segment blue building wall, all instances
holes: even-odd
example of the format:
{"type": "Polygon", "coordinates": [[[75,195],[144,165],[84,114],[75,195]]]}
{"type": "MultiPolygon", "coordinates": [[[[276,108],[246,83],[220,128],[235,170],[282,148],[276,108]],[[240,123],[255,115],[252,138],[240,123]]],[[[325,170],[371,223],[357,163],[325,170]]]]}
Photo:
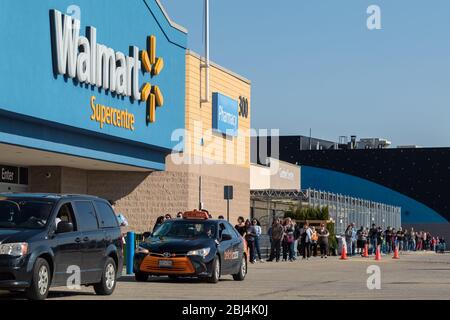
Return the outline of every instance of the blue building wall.
{"type": "Polygon", "coordinates": [[[402,224],[429,223],[447,223],[447,220],[434,210],[419,202],[398,192],[367,180],[361,178],[331,170],[307,166],[302,166],[301,183],[303,189],[311,188],[313,189],[343,194],[351,196],[402,207],[402,224]]]}
{"type": "Polygon", "coordinates": [[[142,167],[156,169],[164,169],[164,157],[177,142],[171,142],[172,130],[184,128],[185,110],[185,53],[187,34],[171,26],[158,5],[154,0],[16,0],[2,0],[0,4],[0,112],[1,119],[0,143],[4,143],[142,167]],[[156,123],[146,124],[146,103],[113,95],[109,92],[90,85],[81,85],[70,79],[54,74],[51,35],[50,10],[55,9],[65,14],[70,5],[77,5],[81,10],[81,28],[80,35],[85,36],[85,27],[94,26],[97,30],[97,42],[129,56],[129,46],[136,46],[143,50],[147,49],[147,37],[154,34],[157,39],[157,56],[164,58],[165,65],[162,73],[153,79],[148,74],[140,73],[140,84],[147,82],[159,86],[164,96],[164,106],[156,109],[156,123]],[[100,127],[98,123],[90,120],[91,113],[90,100],[94,95],[97,103],[133,113],[136,118],[134,131],[112,126],[100,127]]]}

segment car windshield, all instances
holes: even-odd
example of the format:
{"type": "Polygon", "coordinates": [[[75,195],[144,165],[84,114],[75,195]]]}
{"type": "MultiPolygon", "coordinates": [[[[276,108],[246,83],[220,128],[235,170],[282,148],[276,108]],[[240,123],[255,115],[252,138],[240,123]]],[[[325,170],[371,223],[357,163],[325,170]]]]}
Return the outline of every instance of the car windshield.
{"type": "Polygon", "coordinates": [[[36,229],[45,227],[49,218],[53,207],[53,203],[44,201],[23,199],[4,198],[0,198],[0,228],[13,228],[36,229]]]}
{"type": "Polygon", "coordinates": [[[186,221],[175,220],[171,221],[166,221],[154,232],[153,237],[159,237],[182,238],[216,238],[216,227],[214,223],[206,221],[205,222],[191,221],[186,221]]]}

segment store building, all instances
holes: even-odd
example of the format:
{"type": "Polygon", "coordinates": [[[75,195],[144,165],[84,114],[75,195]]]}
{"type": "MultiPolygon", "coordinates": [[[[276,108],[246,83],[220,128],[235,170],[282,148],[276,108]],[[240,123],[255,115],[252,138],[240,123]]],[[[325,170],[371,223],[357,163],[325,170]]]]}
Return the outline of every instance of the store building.
{"type": "Polygon", "coordinates": [[[267,158],[266,165],[252,163],[250,173],[251,180],[250,184],[251,192],[251,216],[259,220],[264,230],[267,230],[275,217],[284,217],[285,211],[292,211],[302,207],[319,208],[328,207],[329,216],[335,223],[335,231],[339,234],[344,232],[347,226],[351,223],[369,228],[374,223],[385,228],[389,227],[398,228],[402,225],[401,214],[403,208],[382,202],[372,201],[366,198],[355,197],[348,194],[332,192],[328,189],[315,190],[310,186],[310,182],[303,178],[303,174],[309,177],[309,168],[297,165],[274,158],[267,158]],[[306,188],[301,189],[303,180],[308,183],[306,188]]]}
{"type": "MultiPolygon", "coordinates": [[[[450,148],[388,148],[380,147],[365,149],[356,149],[348,148],[335,150],[331,147],[332,142],[327,143],[330,147],[326,148],[326,142],[320,141],[321,148],[305,148],[305,137],[297,136],[272,137],[276,143],[276,147],[273,151],[277,156],[281,160],[300,165],[302,169],[301,183],[303,188],[325,191],[337,194],[343,194],[352,197],[385,204],[396,207],[401,207],[401,223],[404,228],[413,228],[417,230],[426,230],[437,236],[450,237],[450,210],[449,206],[450,190],[447,186],[450,179],[450,148]]],[[[267,154],[272,155],[271,147],[273,143],[271,138],[265,139],[254,137],[252,143],[252,148],[257,149],[259,144],[268,146],[267,154]]],[[[251,160],[264,163],[264,159],[255,158],[251,160]]],[[[257,154],[255,150],[252,155],[257,154]]]]}
{"type": "Polygon", "coordinates": [[[199,203],[213,214],[225,214],[224,186],[233,185],[235,190],[230,212],[231,219],[249,214],[250,142],[249,138],[251,85],[247,79],[212,63],[210,69],[210,95],[205,97],[205,79],[202,58],[187,49],[187,30],[172,21],[158,0],[78,0],[76,6],[67,0],[17,1],[8,0],[1,3],[0,18],[0,136],[0,162],[2,170],[0,192],[20,192],[85,193],[116,201],[116,209],[128,218],[131,229],[139,232],[150,230],[159,215],[198,208],[199,203]]]}

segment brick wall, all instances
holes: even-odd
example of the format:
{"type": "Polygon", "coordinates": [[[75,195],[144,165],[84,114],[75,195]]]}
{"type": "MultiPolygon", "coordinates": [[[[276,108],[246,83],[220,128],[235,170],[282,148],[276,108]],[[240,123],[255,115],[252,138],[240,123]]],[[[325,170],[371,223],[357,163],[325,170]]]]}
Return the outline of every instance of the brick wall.
{"type": "MultiPolygon", "coordinates": [[[[70,193],[97,195],[105,199],[116,201],[116,211],[124,214],[127,218],[130,225],[128,229],[138,232],[151,231],[158,216],[168,214],[175,216],[177,212],[191,210],[198,207],[199,193],[199,174],[184,172],[123,172],[101,171],[88,171],[70,168],[46,167],[35,167],[30,169],[30,191],[35,192],[70,193]],[[45,173],[51,173],[51,177],[47,178],[45,173]]],[[[204,176],[203,181],[203,200],[204,206],[215,218],[220,214],[226,216],[226,202],[223,198],[223,186],[228,185],[234,185],[234,198],[231,202],[230,209],[230,221],[234,223],[239,215],[248,217],[250,205],[249,198],[249,185],[215,177],[204,176]]]]}
{"type": "Polygon", "coordinates": [[[34,193],[38,192],[51,193],[57,193],[61,192],[61,185],[62,167],[31,167],[29,170],[29,191],[34,193]]]}

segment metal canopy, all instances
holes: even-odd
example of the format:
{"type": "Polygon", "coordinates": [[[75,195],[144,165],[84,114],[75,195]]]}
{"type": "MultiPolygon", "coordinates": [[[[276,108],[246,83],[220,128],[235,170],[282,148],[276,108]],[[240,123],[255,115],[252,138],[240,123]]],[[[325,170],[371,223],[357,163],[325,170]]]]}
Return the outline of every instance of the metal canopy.
{"type": "Polygon", "coordinates": [[[307,201],[308,199],[307,194],[300,190],[291,190],[269,189],[265,190],[251,190],[250,195],[252,200],[268,201],[275,200],[281,200],[302,201],[307,201]]]}

